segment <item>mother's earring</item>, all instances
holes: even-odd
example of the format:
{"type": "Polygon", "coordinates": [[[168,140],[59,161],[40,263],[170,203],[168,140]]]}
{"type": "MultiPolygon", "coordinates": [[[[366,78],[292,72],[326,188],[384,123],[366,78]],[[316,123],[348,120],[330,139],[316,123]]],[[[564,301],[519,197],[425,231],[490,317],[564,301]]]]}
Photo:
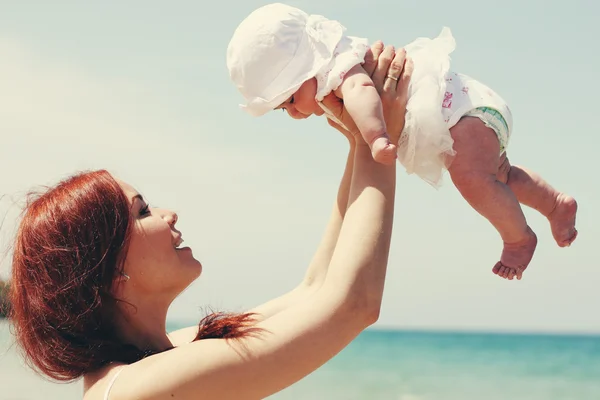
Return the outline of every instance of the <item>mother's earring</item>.
{"type": "Polygon", "coordinates": [[[123,278],[124,277],[126,281],[129,281],[130,277],[130,276],[124,273],[122,273],[123,278]]]}

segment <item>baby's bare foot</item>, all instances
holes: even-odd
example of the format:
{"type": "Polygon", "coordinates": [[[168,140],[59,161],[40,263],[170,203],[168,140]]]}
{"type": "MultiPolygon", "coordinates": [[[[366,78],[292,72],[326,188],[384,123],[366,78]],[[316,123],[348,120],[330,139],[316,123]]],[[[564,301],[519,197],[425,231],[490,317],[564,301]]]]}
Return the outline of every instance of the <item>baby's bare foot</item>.
{"type": "Polygon", "coordinates": [[[572,242],[576,239],[578,233],[575,227],[577,208],[577,202],[570,196],[561,193],[557,198],[554,210],[547,216],[550,223],[553,236],[555,240],[560,247],[570,246],[572,242]]]}
{"type": "Polygon", "coordinates": [[[391,144],[387,136],[382,136],[373,141],[371,148],[373,159],[377,162],[387,165],[393,165],[397,157],[397,148],[395,145],[391,144]]]}
{"type": "Polygon", "coordinates": [[[493,267],[493,273],[503,278],[511,280],[516,277],[519,281],[520,280],[524,271],[530,263],[535,251],[537,244],[537,237],[533,231],[527,226],[527,237],[519,242],[513,243],[504,243],[504,247],[502,253],[500,261],[493,267]]]}

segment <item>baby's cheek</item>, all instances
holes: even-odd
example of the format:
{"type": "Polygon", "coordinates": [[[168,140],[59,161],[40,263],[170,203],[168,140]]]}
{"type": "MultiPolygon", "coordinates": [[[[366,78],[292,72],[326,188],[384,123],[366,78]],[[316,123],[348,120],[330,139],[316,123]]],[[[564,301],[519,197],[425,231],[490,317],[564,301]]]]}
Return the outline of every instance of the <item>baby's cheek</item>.
{"type": "Polygon", "coordinates": [[[299,102],[295,104],[296,109],[295,112],[297,113],[308,114],[307,109],[305,102],[299,102]]]}
{"type": "Polygon", "coordinates": [[[286,108],[288,115],[294,119],[302,119],[303,117],[297,110],[292,107],[288,107],[290,108],[286,108]]]}
{"type": "Polygon", "coordinates": [[[299,100],[295,105],[299,112],[305,115],[311,115],[317,113],[320,108],[314,97],[315,96],[306,96],[299,100]]]}

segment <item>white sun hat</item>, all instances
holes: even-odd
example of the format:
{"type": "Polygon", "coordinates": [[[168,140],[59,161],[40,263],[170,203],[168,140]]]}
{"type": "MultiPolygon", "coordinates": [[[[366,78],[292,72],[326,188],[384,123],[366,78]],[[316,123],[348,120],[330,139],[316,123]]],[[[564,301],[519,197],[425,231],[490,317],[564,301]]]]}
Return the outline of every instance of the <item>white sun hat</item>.
{"type": "Polygon", "coordinates": [[[279,3],[274,3],[262,7],[254,11],[237,27],[227,49],[227,66],[232,80],[246,100],[246,104],[240,106],[253,116],[260,116],[274,109],[290,97],[304,82],[313,77],[333,59],[336,47],[344,35],[345,29],[338,21],[331,20],[319,15],[310,15],[296,8],[279,3]]]}

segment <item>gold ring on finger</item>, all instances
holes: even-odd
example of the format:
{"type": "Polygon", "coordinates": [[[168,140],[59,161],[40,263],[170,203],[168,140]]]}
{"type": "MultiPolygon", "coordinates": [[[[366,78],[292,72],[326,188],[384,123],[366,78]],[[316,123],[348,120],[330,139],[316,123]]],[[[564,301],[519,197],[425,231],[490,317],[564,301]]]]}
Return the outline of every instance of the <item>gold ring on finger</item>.
{"type": "Polygon", "coordinates": [[[395,81],[398,81],[398,78],[395,77],[390,75],[387,75],[387,78],[389,78],[395,81]]]}

